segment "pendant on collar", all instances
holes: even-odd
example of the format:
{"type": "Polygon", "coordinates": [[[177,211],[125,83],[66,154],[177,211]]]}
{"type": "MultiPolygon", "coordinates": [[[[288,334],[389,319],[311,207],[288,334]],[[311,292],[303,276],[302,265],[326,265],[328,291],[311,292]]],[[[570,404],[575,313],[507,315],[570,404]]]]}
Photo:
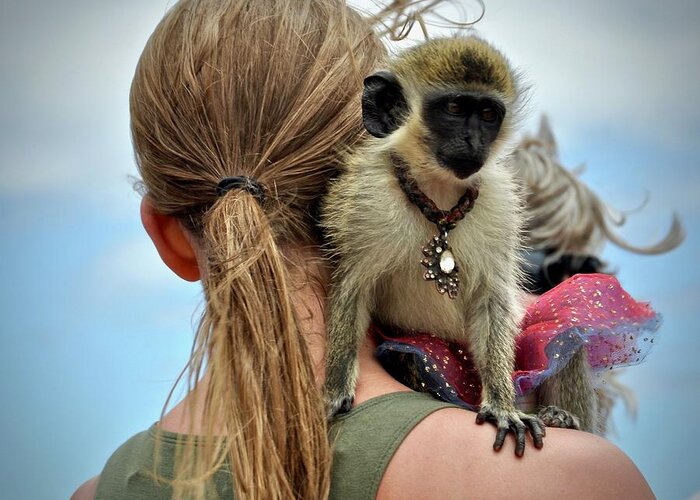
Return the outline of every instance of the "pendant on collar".
{"type": "Polygon", "coordinates": [[[416,182],[409,174],[407,164],[397,154],[391,154],[396,176],[402,189],[410,202],[414,204],[428,220],[436,224],[438,231],[422,249],[424,257],[420,263],[426,268],[424,279],[436,282],[437,291],[442,294],[446,293],[450,299],[456,299],[459,289],[458,266],[447,239],[449,231],[470,212],[479,193],[477,186],[469,186],[456,205],[451,210],[441,210],[426,194],[421,191],[416,182]]]}
{"type": "Polygon", "coordinates": [[[443,230],[437,235],[433,236],[429,242],[424,246],[422,250],[425,257],[421,262],[427,269],[424,275],[425,280],[434,280],[439,293],[448,295],[451,299],[455,299],[459,290],[459,270],[453,254],[450,249],[447,239],[447,231],[443,230]]]}

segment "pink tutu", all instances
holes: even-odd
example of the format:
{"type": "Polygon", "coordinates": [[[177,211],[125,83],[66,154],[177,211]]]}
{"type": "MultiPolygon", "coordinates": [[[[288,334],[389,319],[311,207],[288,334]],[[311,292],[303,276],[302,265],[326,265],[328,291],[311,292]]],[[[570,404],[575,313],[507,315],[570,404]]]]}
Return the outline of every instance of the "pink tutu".
{"type": "MultiPolygon", "coordinates": [[[[580,274],[570,278],[541,296],[527,308],[517,340],[516,360],[513,380],[517,396],[527,395],[544,381],[562,369],[580,347],[585,346],[591,368],[596,371],[634,365],[644,360],[655,341],[655,334],[660,324],[660,318],[648,304],[635,301],[621,286],[615,277],[603,274],[580,274]]],[[[476,409],[480,403],[481,383],[468,346],[446,342],[428,333],[400,331],[390,328],[372,326],[373,331],[381,341],[376,354],[385,365],[393,367],[395,372],[402,362],[396,358],[400,354],[413,356],[419,371],[422,386],[440,399],[476,409]]]]}

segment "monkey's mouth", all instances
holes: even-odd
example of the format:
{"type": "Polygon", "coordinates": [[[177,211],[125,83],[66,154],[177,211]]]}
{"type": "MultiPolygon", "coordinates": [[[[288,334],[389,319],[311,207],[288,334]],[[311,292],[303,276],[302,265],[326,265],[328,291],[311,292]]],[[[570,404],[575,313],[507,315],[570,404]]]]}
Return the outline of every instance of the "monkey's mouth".
{"type": "Polygon", "coordinates": [[[480,170],[483,165],[483,163],[480,158],[478,159],[472,156],[462,155],[450,155],[439,153],[436,156],[441,166],[449,170],[458,178],[464,180],[480,170]]]}

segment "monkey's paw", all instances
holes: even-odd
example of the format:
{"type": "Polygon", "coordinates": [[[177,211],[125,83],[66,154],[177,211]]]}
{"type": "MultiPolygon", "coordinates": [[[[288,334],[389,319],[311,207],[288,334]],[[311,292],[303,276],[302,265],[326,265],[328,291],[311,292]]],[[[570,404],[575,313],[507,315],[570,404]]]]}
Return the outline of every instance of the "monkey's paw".
{"type": "Polygon", "coordinates": [[[326,396],[326,407],[327,417],[329,420],[337,415],[349,412],[352,408],[354,399],[353,395],[343,395],[339,394],[332,397],[329,395],[326,396]]]}
{"type": "Polygon", "coordinates": [[[560,428],[566,428],[580,430],[581,426],[578,417],[571,413],[556,406],[548,406],[539,410],[537,417],[538,416],[545,426],[560,428]]]}
{"type": "Polygon", "coordinates": [[[515,454],[520,457],[524,454],[527,430],[531,433],[535,447],[539,449],[543,448],[543,438],[546,433],[545,427],[542,421],[536,416],[531,415],[515,410],[506,410],[493,407],[489,405],[483,405],[476,417],[476,424],[482,424],[489,421],[497,426],[497,435],[493,447],[495,451],[499,451],[502,447],[508,432],[512,431],[516,438],[516,443],[515,454]]]}

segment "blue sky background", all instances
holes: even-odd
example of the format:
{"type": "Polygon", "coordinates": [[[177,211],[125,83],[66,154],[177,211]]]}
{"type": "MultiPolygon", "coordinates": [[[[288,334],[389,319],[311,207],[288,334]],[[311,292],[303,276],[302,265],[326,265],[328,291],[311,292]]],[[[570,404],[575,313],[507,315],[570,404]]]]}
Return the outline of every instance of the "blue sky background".
{"type": "MultiPolygon", "coordinates": [[[[152,0],[86,1],[5,0],[0,7],[0,229],[1,233],[0,342],[0,427],[6,432],[0,450],[0,486],[3,498],[66,498],[81,481],[99,472],[111,452],[127,438],[157,420],[167,392],[187,358],[200,297],[199,287],[176,279],[159,260],[137,219],[139,198],[130,188],[128,176],[135,173],[128,128],[128,90],[138,54],[169,2],[152,0]]],[[[620,268],[619,278],[635,298],[649,300],[666,316],[659,344],[644,364],[628,370],[623,379],[637,391],[640,412],[636,422],[617,411],[618,444],[642,470],[659,498],[685,499],[700,491],[700,456],[695,419],[700,416],[700,338],[695,314],[700,307],[700,272],[696,263],[700,246],[700,170],[697,140],[700,133],[700,100],[696,99],[700,80],[700,4],[693,1],[525,1],[486,0],[487,12],[479,27],[483,35],[505,51],[533,86],[529,115],[523,130],[535,131],[540,111],[549,113],[565,165],[588,164],[584,179],[617,209],[634,209],[649,191],[652,199],[640,213],[633,215],[621,233],[635,244],[651,243],[665,232],[675,209],[681,216],[689,236],[684,246],[670,254],[656,257],[635,256],[608,246],[603,256],[620,268]]]]}

